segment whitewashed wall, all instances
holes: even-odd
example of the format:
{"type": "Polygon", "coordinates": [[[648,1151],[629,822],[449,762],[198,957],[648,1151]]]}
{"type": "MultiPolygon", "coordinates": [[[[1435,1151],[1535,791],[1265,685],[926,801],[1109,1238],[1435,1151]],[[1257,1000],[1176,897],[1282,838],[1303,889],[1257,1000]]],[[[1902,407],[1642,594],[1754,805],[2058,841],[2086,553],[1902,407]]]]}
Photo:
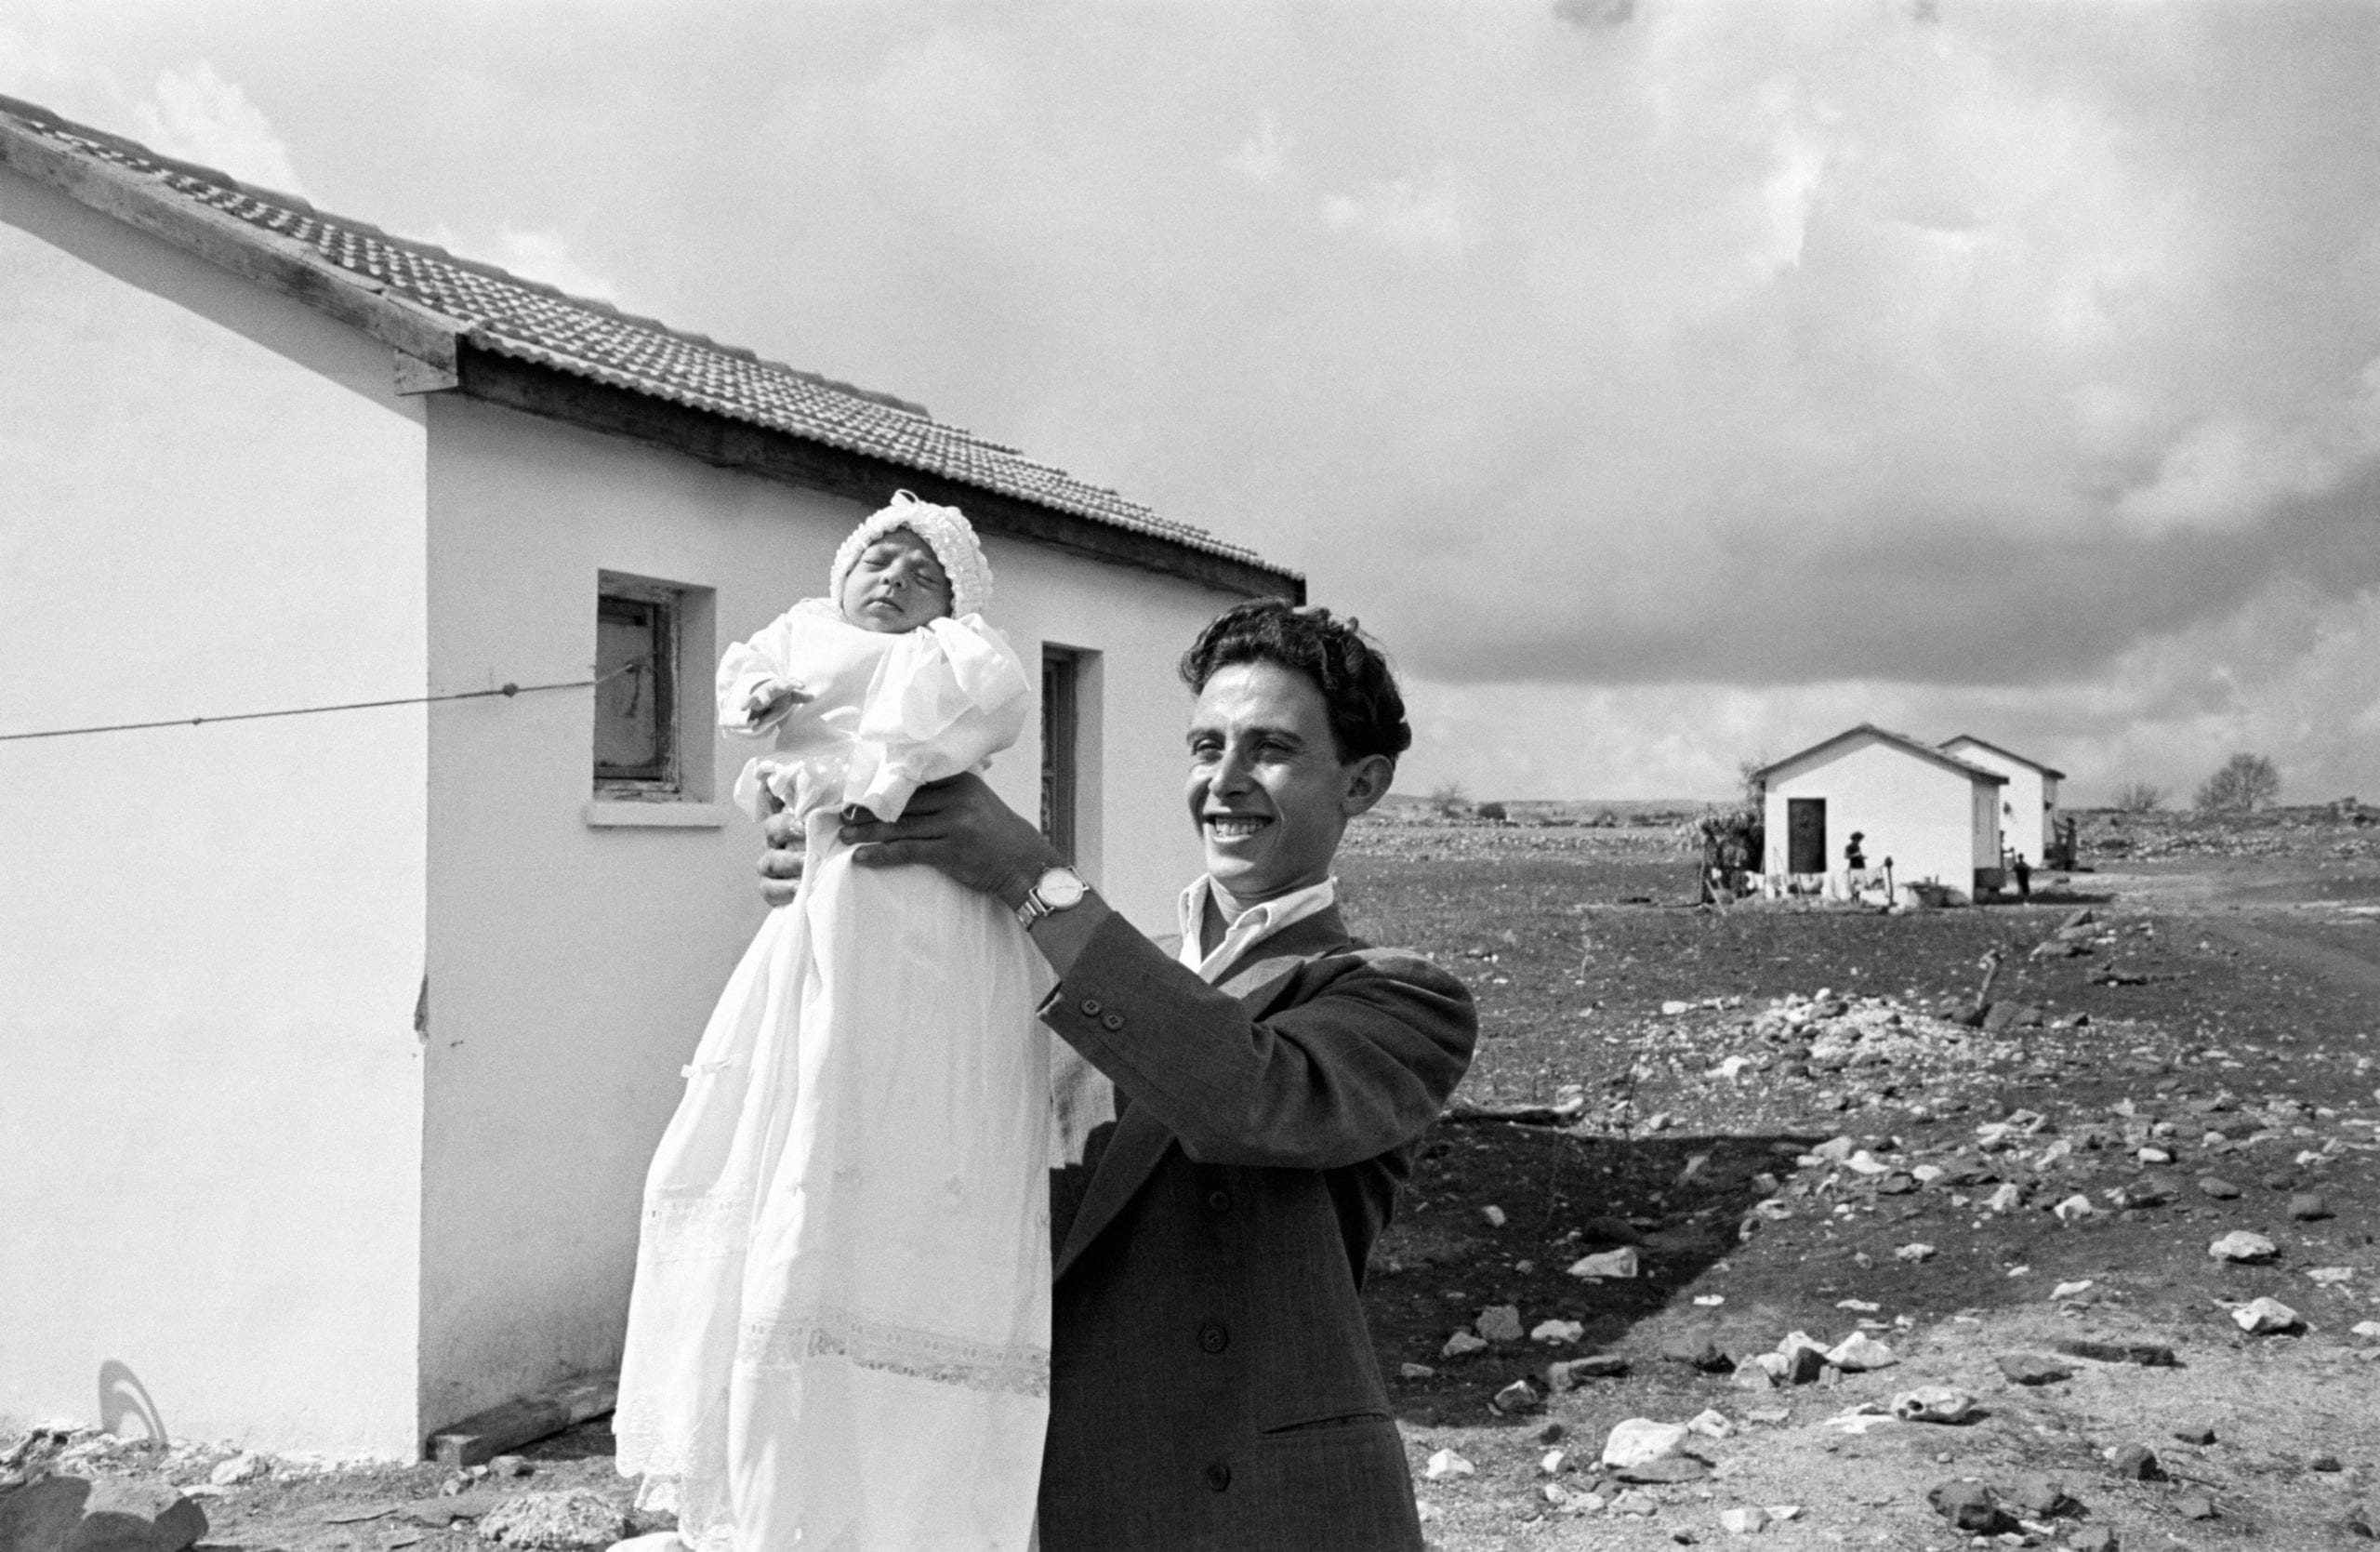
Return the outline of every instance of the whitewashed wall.
{"type": "Polygon", "coordinates": [[[2056,783],[2033,765],[1971,740],[1953,740],[1945,750],[1968,763],[2000,774],[2007,778],[1999,801],[2001,834],[2035,867],[2043,865],[2056,800],[2056,783]]]}
{"type": "MultiPolygon", "coordinates": [[[[639,1189],[651,1151],[682,1088],[679,1073],[728,974],[763,914],[756,890],[757,827],[721,803],[707,826],[590,827],[591,699],[581,693],[445,706],[432,715],[430,874],[430,1035],[423,1187],[424,1423],[432,1427],[568,1372],[615,1360],[632,1268],[639,1189]]],[[[716,652],[823,589],[833,550],[866,509],[474,401],[442,395],[431,405],[430,573],[433,676],[441,683],[522,683],[585,678],[593,657],[598,572],[608,571],[713,590],[714,640],[694,648],[688,684],[706,702],[716,652]]],[[[998,593],[989,615],[1032,664],[1046,640],[1100,654],[1095,706],[1086,695],[1083,737],[1103,757],[1083,781],[1087,870],[1146,929],[1170,932],[1173,895],[1199,864],[1181,790],[1188,695],[1171,679],[1174,656],[1229,597],[1157,576],[992,538],[998,593]]],[[[1021,813],[1038,812],[1038,720],[993,769],[992,783],[1021,813]]],[[[711,790],[723,798],[751,747],[711,741],[711,790]]]]}
{"type": "MultiPolygon", "coordinates": [[[[0,744],[0,1158],[9,1200],[0,1229],[0,1420],[102,1420],[102,1368],[122,1365],[174,1434],[340,1453],[414,1453],[421,1058],[412,1024],[423,957],[424,715],[416,708],[0,744]]],[[[391,397],[389,351],[0,168],[0,733],[420,695],[425,685],[424,434],[418,404],[391,397]]]]}
{"type": "Polygon", "coordinates": [[[1978,829],[1997,807],[1997,788],[1877,738],[1837,747],[1804,764],[1789,766],[1769,778],[1765,806],[1765,872],[1783,873],[1788,860],[1788,800],[1822,797],[1827,803],[1828,869],[1840,869],[1844,846],[1854,830],[1864,831],[1863,851],[1871,868],[1879,868],[1891,856],[1895,884],[1932,881],[1965,895],[1973,888],[1975,868],[1996,865],[1996,840],[1990,851],[1979,851],[1978,829]]]}

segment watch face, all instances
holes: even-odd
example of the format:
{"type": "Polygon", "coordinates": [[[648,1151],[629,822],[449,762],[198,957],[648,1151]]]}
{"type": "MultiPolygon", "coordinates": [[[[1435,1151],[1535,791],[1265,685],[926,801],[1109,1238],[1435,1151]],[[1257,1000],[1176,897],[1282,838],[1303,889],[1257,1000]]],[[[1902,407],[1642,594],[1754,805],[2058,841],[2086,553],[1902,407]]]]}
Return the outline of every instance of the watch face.
{"type": "Polygon", "coordinates": [[[1044,872],[1037,883],[1037,891],[1045,904],[1052,909],[1064,909],[1078,904],[1088,890],[1080,878],[1069,869],[1053,869],[1044,872]]]}

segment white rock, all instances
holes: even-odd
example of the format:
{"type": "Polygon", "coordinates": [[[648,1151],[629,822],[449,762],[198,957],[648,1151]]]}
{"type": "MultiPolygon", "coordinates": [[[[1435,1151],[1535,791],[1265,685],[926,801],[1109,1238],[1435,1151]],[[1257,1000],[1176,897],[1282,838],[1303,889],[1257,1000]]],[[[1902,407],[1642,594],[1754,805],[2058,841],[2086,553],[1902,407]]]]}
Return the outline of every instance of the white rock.
{"type": "Polygon", "coordinates": [[[1770,1518],[1764,1509],[1754,1506],[1739,1506],[1721,1511],[1720,1521],[1723,1529],[1732,1535],[1750,1535],[1758,1533],[1765,1529],[1770,1518]]]}
{"type": "Polygon", "coordinates": [[[1540,1467],[1541,1473],[1548,1476],[1556,1475],[1562,1470],[1567,1460],[1567,1452],[1557,1448],[1547,1452],[1540,1459],[1540,1467]]]}
{"type": "Polygon", "coordinates": [[[1934,1257],[1938,1253],[1933,1244],[1923,1242],[1912,1242],[1898,1248],[1895,1253],[1897,1260],[1912,1263],[1921,1263],[1934,1257]]]}
{"type": "Polygon", "coordinates": [[[2294,1309],[2268,1296],[2261,1296],[2231,1311],[2233,1320],[2244,1331],[2251,1333],[2265,1333],[2290,1330],[2299,1324],[2299,1317],[2294,1309]]]}
{"type": "Polygon", "coordinates": [[[270,1468],[268,1461],[252,1452],[244,1452],[215,1465],[208,1474],[208,1481],[215,1486],[228,1486],[248,1481],[264,1475],[270,1468]]]}
{"type": "Polygon", "coordinates": [[[1458,1331],[1450,1335],[1441,1350],[1441,1357],[1453,1358],[1486,1350],[1489,1344],[1468,1331],[1458,1331]]]}
{"type": "Polygon", "coordinates": [[[1507,1223],[1507,1217],[1504,1212],[1500,1206],[1489,1204],[1481,1209],[1481,1216],[1492,1227],[1501,1227],[1507,1223]]]}
{"type": "Polygon", "coordinates": [[[1802,1506],[1798,1505],[1767,1506],[1767,1512],[1773,1520],[1789,1521],[1798,1518],[1802,1511],[1802,1506]]]}
{"type": "Polygon", "coordinates": [[[2367,1320],[2357,1323],[2350,1328],[2350,1333],[2365,1340],[2380,1341],[2380,1321],[2367,1320]]]}
{"type": "Polygon", "coordinates": [[[2319,1286],[2340,1286],[2352,1280],[2354,1273],[2353,1268],[2348,1267],[2327,1267],[2307,1269],[2306,1276],[2319,1286]]]}
{"type": "Polygon", "coordinates": [[[1997,1186],[1982,1204],[1986,1209],[1994,1213],[2005,1213],[2016,1210],[2022,1203],[2022,1190],[2015,1182],[2003,1182],[1997,1186]]]}
{"type": "Polygon", "coordinates": [[[1583,1338],[1583,1327],[1582,1322],[1554,1319],[1542,1321],[1529,1331],[1529,1338],[1533,1341],[1554,1345],[1575,1344],[1583,1338]]]}
{"type": "Polygon", "coordinates": [[[2073,1223],[2092,1216],[2096,1211],[2087,1197],[2080,1193],[2076,1193],[2056,1204],[2052,1211],[2062,1223],[2073,1223]]]}
{"type": "Polygon", "coordinates": [[[1640,1466],[1675,1454],[1691,1435],[1683,1425],[1659,1423],[1644,1418],[1631,1418],[1614,1426],[1607,1438],[1601,1458],[1604,1466],[1617,1470],[1640,1466]]]}
{"type": "Polygon", "coordinates": [[[1827,1361],[1846,1373],[1869,1372],[1894,1365],[1898,1360],[1887,1346],[1861,1332],[1853,1334],[1826,1353],[1827,1361]]]}
{"type": "Polygon", "coordinates": [[[1668,1000],[1660,1003],[1660,1011],[1663,1016],[1679,1016],[1690,1011],[1692,1004],[1686,1002],[1675,1000],[1668,1000]]]}
{"type": "Polygon", "coordinates": [[[2143,1146],[2137,1149],[2135,1156],[2139,1161],[2145,1164],[2162,1164],[2171,1163],[2173,1157],[2171,1153],[2163,1149],[2152,1147],[2143,1146]]]}
{"type": "Polygon", "coordinates": [[[1876,1312],[1882,1307],[1878,1303],[1856,1298],[1844,1298],[1836,1302],[1835,1308],[1871,1314],[1876,1312]]]}
{"type": "Polygon", "coordinates": [[[1695,1306],[1702,1307],[1716,1307],[1726,1304],[1726,1295],[1715,1293],[1695,1296],[1692,1301],[1695,1306]]]}
{"type": "Polygon", "coordinates": [[[1948,1172],[1940,1166],[1932,1164],[1918,1164],[1910,1171],[1911,1176],[1923,1184],[1929,1184],[1945,1176],[1948,1172]]]}
{"type": "Polygon", "coordinates": [[[1474,1329],[1479,1336],[1491,1342],[1519,1341],[1525,1333],[1517,1306],[1505,1305],[1488,1307],[1481,1311],[1474,1322],[1474,1329]]]}
{"type": "Polygon", "coordinates": [[[1867,1401],[1835,1416],[1823,1420],[1821,1426],[1854,1435],[1862,1435],[1875,1427],[1896,1422],[1894,1414],[1877,1403],[1867,1401]]]}
{"type": "Polygon", "coordinates": [[[1587,1280],[1633,1279],[1639,1277],[1639,1258],[1634,1247],[1622,1247],[1615,1250],[1590,1254],[1581,1258],[1567,1268],[1569,1276],[1587,1280]]]}
{"type": "Polygon", "coordinates": [[[1407,1379],[1419,1379],[1432,1377],[1437,1373],[1432,1366],[1415,1362],[1408,1361],[1400,1364],[1400,1376],[1407,1379]]]}
{"type": "Polygon", "coordinates": [[[1840,1135],[1825,1142],[1813,1150],[1814,1155],[1824,1161],[1841,1163],[1850,1158],[1858,1145],[1849,1135],[1840,1135]]]}
{"type": "Polygon", "coordinates": [[[1977,1403],[1972,1394],[1954,1386],[1929,1385],[1915,1387],[1896,1397],[1892,1407],[1893,1414],[1903,1420],[1950,1424],[1962,1421],[1974,1412],[1977,1403]]]}
{"type": "Polygon", "coordinates": [[[1434,1481],[1474,1474],[1475,1466],[1450,1448],[1442,1448],[1429,1457],[1424,1469],[1425,1479],[1434,1481]]]}
{"type": "Polygon", "coordinates": [[[2093,1288],[2096,1284],[2091,1279],[2060,1282],[2056,1285],[2050,1296],[2054,1300],[2062,1300],[2076,1296],[2093,1288]]]}
{"type": "Polygon", "coordinates": [[[1895,1166],[1879,1161],[1868,1150],[1861,1148],[1845,1161],[1846,1168],[1864,1176],[1876,1176],[1891,1173],[1895,1166]]]}
{"type": "Polygon", "coordinates": [[[528,1552],[589,1552],[610,1546],[626,1536],[629,1523],[617,1506],[602,1494],[584,1488],[530,1492],[505,1499],[478,1520],[480,1536],[528,1552]]]}
{"type": "Polygon", "coordinates": [[[2212,1242],[2207,1252],[2214,1258],[2237,1262],[2251,1262],[2271,1258],[2278,1254],[2278,1248],[2272,1240],[2261,1235],[2244,1230],[2233,1230],[2212,1242]]]}
{"type": "Polygon", "coordinates": [[[1714,1410],[1708,1409],[1688,1420],[1685,1426],[1691,1433],[1714,1439],[1724,1439],[1732,1436],[1735,1430],[1731,1422],[1723,1414],[1714,1410]]]}

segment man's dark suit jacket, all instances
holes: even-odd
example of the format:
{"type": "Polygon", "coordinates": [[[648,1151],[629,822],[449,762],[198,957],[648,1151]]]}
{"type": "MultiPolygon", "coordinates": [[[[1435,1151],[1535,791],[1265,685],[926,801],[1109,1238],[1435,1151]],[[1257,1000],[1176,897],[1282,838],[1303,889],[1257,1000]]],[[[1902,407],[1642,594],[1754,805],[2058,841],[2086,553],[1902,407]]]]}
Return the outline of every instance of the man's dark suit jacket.
{"type": "Polygon", "coordinates": [[[1358,1299],[1365,1266],[1420,1141],[1469,1063],[1477,1025],[1462,984],[1417,955],[1360,945],[1331,909],[1263,938],[1212,988],[1117,918],[1104,923],[1053,995],[1043,1019],[1117,1085],[1118,1120],[1093,1132],[1083,1166],[1053,1177],[1054,1286],[1051,1402],[1038,1513],[1042,1552],[1327,1552],[1421,1547],[1409,1478],[1358,1299]]]}

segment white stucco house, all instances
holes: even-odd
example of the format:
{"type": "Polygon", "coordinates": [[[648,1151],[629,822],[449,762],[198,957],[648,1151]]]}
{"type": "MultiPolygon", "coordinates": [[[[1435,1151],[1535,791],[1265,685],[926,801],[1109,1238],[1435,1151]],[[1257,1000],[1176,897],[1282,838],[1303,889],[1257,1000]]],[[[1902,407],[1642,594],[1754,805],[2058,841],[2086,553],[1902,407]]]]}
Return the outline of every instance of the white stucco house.
{"type": "Polygon", "coordinates": [[[1862,723],[1753,773],[1765,789],[1765,872],[1773,879],[1841,875],[1850,837],[1858,831],[1868,869],[1882,869],[1889,857],[1894,886],[1934,882],[1960,898],[1972,898],[1979,871],[1996,877],[2001,856],[1999,813],[2005,777],[1909,736],[1862,723]]]}
{"type": "Polygon", "coordinates": [[[2046,866],[2046,855],[2056,837],[2058,785],[2064,778],[2063,772],[1971,735],[1964,734],[1944,742],[1939,748],[1964,762],[2000,774],[2007,780],[2002,799],[2001,823],[2003,842],[2037,868],[2046,866]]]}
{"type": "Polygon", "coordinates": [[[1250,595],[1303,596],[1295,574],[923,412],[513,277],[0,99],[0,1157],[10,1197],[0,1246],[0,1424],[93,1413],[101,1388],[135,1386],[177,1437],[412,1458],[430,1431],[618,1357],[643,1172],[709,1006],[759,921],[756,828],[723,803],[744,754],[712,734],[709,681],[720,651],[822,585],[841,536],[899,487],[968,511],[998,574],[993,618],[1043,674],[1041,716],[991,775],[1136,922],[1163,932],[1199,853],[1181,807],[1179,651],[1219,609],[1250,595]]]}

